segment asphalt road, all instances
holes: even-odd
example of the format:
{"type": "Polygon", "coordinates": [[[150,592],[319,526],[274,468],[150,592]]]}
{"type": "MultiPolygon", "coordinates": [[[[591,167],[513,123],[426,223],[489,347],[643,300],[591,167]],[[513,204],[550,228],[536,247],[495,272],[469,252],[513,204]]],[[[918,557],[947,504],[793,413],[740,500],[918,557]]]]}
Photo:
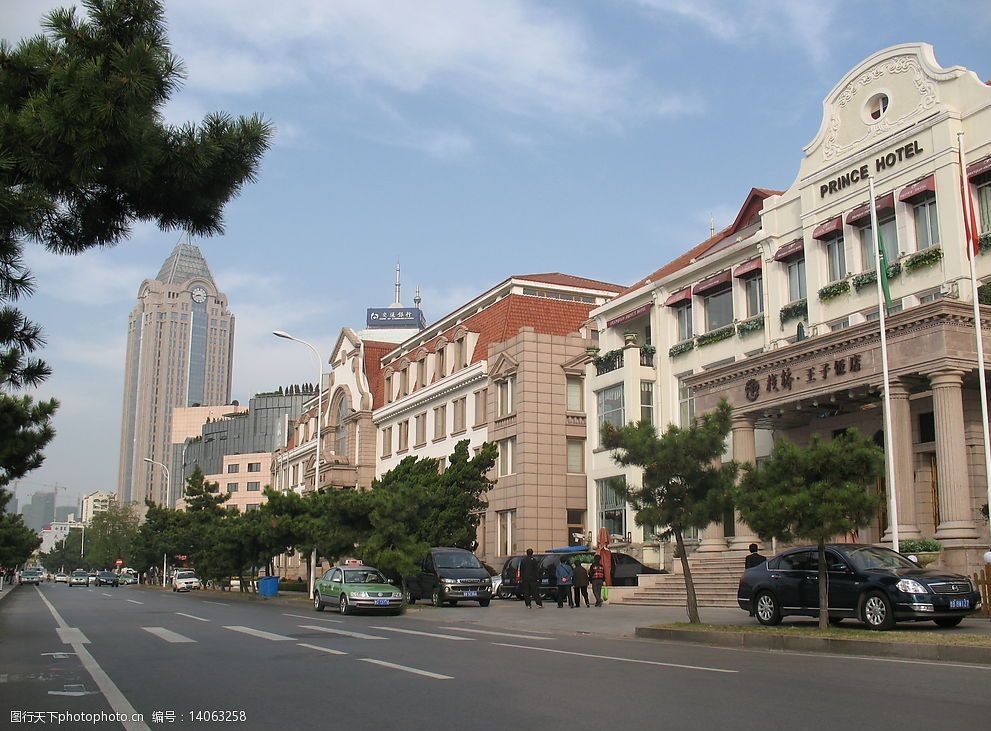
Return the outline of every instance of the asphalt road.
{"type": "MultiPolygon", "coordinates": [[[[45,713],[48,727],[153,729],[169,726],[185,728],[404,730],[449,728],[506,729],[700,728],[745,730],[795,728],[810,731],[855,728],[891,729],[906,726],[927,731],[985,727],[991,715],[990,667],[717,649],[578,633],[585,610],[532,609],[535,630],[518,628],[526,610],[517,602],[494,602],[491,607],[419,608],[402,617],[340,615],[316,612],[303,603],[248,602],[214,593],[175,594],[141,587],[75,587],[45,584],[19,587],[0,604],[0,697],[3,713],[45,713]],[[92,723],[87,716],[59,724],[47,713],[142,714],[142,721],[92,723]],[[227,710],[226,720],[204,720],[195,713],[227,710]]],[[[0,724],[19,728],[14,715],[0,724]]]]}

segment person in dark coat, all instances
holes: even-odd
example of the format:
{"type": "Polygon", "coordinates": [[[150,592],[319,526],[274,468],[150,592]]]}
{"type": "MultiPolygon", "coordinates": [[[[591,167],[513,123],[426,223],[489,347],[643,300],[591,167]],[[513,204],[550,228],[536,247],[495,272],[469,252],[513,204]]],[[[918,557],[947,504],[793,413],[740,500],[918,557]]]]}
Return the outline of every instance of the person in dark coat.
{"type": "Polygon", "coordinates": [[[573,570],[573,591],[575,608],[581,607],[581,597],[584,597],[585,606],[590,608],[590,602],[588,592],[588,587],[590,583],[588,572],[580,562],[576,560],[573,570]]]}
{"type": "Polygon", "coordinates": [[[595,555],[589,570],[589,576],[591,583],[596,607],[601,607],[603,603],[602,598],[602,589],[605,579],[605,568],[599,555],[595,555]]]}
{"type": "Polygon", "coordinates": [[[554,571],[556,577],[557,589],[557,603],[559,608],[563,608],[563,603],[566,597],[570,609],[574,607],[574,602],[572,598],[573,574],[573,569],[567,559],[562,559],[557,565],[554,571]]]}
{"type": "Polygon", "coordinates": [[[535,601],[539,608],[543,607],[540,591],[539,582],[539,560],[533,556],[533,548],[528,548],[520,564],[520,577],[523,593],[523,597],[526,607],[530,610],[532,601],[535,601]]]}
{"type": "Polygon", "coordinates": [[[749,553],[745,560],[745,569],[748,569],[766,562],[767,558],[759,553],[757,544],[751,543],[749,546],[749,553]]]}

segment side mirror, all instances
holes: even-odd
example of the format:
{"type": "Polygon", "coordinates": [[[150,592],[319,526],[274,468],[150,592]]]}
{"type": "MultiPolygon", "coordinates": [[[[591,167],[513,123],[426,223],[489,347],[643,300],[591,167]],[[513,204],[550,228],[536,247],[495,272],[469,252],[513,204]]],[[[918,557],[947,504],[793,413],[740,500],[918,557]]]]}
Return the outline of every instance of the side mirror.
{"type": "Polygon", "coordinates": [[[908,560],[909,560],[916,564],[920,563],[919,562],[918,557],[914,554],[910,554],[907,556],[908,560]]]}

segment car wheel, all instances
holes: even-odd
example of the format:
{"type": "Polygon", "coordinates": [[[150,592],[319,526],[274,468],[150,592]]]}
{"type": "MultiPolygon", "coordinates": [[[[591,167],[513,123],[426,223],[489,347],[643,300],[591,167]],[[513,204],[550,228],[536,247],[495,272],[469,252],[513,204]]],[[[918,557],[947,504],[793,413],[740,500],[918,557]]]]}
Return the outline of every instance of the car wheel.
{"type": "Polygon", "coordinates": [[[962,616],[958,617],[941,618],[933,620],[936,625],[942,628],[950,628],[958,626],[962,622],[963,618],[962,616]]]}
{"type": "Polygon", "coordinates": [[[772,626],[777,625],[781,622],[782,616],[780,609],[775,597],[769,592],[765,591],[758,594],[755,603],[755,615],[759,623],[766,626],[772,626]]]}
{"type": "Polygon", "coordinates": [[[409,605],[415,605],[416,599],[412,594],[410,590],[406,590],[405,594],[406,604],[409,605]]]}
{"type": "Polygon", "coordinates": [[[339,608],[340,614],[344,615],[348,615],[352,614],[352,608],[349,603],[347,596],[345,594],[341,594],[339,602],[339,608]]]}
{"type": "Polygon", "coordinates": [[[490,604],[491,599],[485,599],[483,600],[479,600],[479,606],[482,607],[488,607],[490,604]]]}
{"type": "Polygon", "coordinates": [[[864,598],[862,606],[862,619],[870,629],[883,631],[891,629],[895,623],[891,604],[885,595],[879,592],[872,592],[864,598]]]}
{"type": "Polygon", "coordinates": [[[435,607],[443,607],[443,596],[440,588],[435,588],[432,593],[432,602],[435,607]]]}
{"type": "Polygon", "coordinates": [[[326,605],[325,604],[320,597],[319,591],[315,589],[314,594],[313,601],[314,610],[320,612],[324,611],[326,605]]]}
{"type": "Polygon", "coordinates": [[[448,600],[447,603],[448,606],[453,607],[457,606],[458,602],[455,600],[448,600]]]}

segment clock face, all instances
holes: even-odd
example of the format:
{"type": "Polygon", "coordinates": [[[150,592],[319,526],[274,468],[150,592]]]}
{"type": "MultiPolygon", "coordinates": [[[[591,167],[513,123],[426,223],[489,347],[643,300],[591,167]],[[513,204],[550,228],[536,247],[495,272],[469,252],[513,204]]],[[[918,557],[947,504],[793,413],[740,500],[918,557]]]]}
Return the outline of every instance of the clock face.
{"type": "Polygon", "coordinates": [[[204,302],[207,297],[207,291],[202,287],[198,286],[192,289],[191,295],[194,302],[200,303],[204,302]]]}

